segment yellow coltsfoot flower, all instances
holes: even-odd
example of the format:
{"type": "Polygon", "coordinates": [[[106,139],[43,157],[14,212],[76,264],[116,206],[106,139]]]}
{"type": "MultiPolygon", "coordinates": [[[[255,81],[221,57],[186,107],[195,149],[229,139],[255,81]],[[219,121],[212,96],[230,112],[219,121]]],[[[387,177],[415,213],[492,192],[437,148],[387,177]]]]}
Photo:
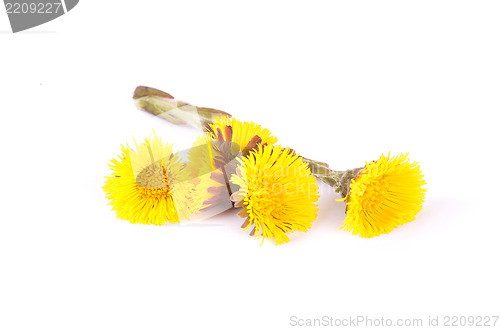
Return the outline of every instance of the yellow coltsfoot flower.
{"type": "Polygon", "coordinates": [[[159,138],[153,135],[150,139],[145,139],[144,143],[136,144],[136,151],[128,146],[122,146],[122,154],[116,159],[111,160],[110,168],[113,172],[111,176],[107,177],[103,189],[112,208],[116,213],[118,218],[134,223],[161,225],[167,223],[177,223],[181,219],[187,219],[190,215],[198,212],[203,202],[198,196],[195,185],[189,181],[189,173],[185,170],[185,164],[173,151],[171,145],[163,144],[159,138]]]}
{"type": "Polygon", "coordinates": [[[277,245],[290,241],[286,234],[297,230],[307,232],[316,218],[318,209],[316,204],[319,196],[316,179],[312,176],[307,163],[289,149],[283,149],[279,146],[265,146],[253,151],[246,157],[239,159],[240,164],[231,178],[232,183],[239,186],[239,190],[232,194],[231,199],[235,202],[235,206],[244,208],[238,214],[247,219],[242,226],[245,230],[254,225],[251,235],[255,234],[256,239],[260,237],[274,240],[277,245]]]}
{"type": "MultiPolygon", "coordinates": [[[[402,154],[395,157],[386,156],[382,155],[378,160],[367,163],[364,167],[346,171],[324,171],[316,176],[327,184],[337,187],[337,192],[341,193],[346,203],[346,217],[341,228],[363,238],[368,238],[388,233],[399,226],[414,220],[420,210],[424,201],[426,189],[422,186],[426,184],[417,162],[409,162],[408,154],[402,154]]],[[[317,169],[313,171],[318,173],[317,169]]]]}
{"type": "Polygon", "coordinates": [[[346,218],[341,228],[363,237],[372,237],[388,233],[399,226],[408,222],[413,221],[422,208],[425,197],[426,188],[421,187],[426,184],[417,162],[410,163],[407,154],[391,158],[383,155],[377,160],[367,163],[351,181],[346,199],[346,218]]]}

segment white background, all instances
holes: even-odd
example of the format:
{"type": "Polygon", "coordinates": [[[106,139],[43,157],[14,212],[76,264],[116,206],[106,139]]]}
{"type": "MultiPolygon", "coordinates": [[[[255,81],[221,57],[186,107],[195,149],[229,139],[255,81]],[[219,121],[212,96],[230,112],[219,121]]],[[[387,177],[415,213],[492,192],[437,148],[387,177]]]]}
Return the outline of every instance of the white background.
{"type": "Polygon", "coordinates": [[[500,107],[500,3],[496,1],[253,1],[246,4],[234,1],[86,1],[64,16],[26,32],[11,34],[6,13],[0,13],[0,173],[0,329],[290,329],[290,316],[304,318],[366,316],[374,318],[423,318],[425,325],[428,317],[500,315],[499,300],[498,117],[494,116],[500,107]],[[233,210],[197,225],[142,226],[116,219],[101,190],[110,160],[120,153],[120,144],[147,137],[152,129],[179,149],[189,148],[198,131],[176,127],[136,109],[130,97],[136,85],[154,86],[192,104],[226,110],[241,119],[256,121],[271,130],[283,146],[290,146],[305,156],[329,162],[336,170],[360,166],[384,153],[410,152],[410,158],[420,163],[429,189],[423,209],[416,220],[380,237],[365,240],[338,229],[344,218],[344,204],[322,184],[319,216],[309,232],[294,234],[290,243],[277,247],[267,242],[262,246],[240,229],[241,221],[233,210]]]}

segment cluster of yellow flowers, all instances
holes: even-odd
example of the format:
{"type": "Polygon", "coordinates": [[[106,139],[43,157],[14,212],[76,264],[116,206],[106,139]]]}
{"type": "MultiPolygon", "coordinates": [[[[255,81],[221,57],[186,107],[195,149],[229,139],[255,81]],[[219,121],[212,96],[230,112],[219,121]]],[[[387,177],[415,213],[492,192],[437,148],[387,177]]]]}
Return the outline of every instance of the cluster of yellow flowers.
{"type": "Polygon", "coordinates": [[[111,161],[112,176],[107,177],[103,188],[118,218],[135,223],[161,225],[169,222],[175,223],[223,203],[242,209],[237,215],[245,219],[242,227],[257,238],[268,238],[279,244],[289,242],[288,233],[296,231],[307,232],[317,217],[319,192],[316,178],[335,188],[343,197],[339,201],[346,201],[346,217],[341,228],[361,237],[367,238],[390,232],[399,225],[412,221],[421,209],[425,195],[424,180],[418,164],[410,162],[407,154],[391,157],[382,155],[378,160],[366,163],[365,167],[344,171],[332,171],[327,164],[302,157],[293,150],[277,144],[277,139],[266,129],[252,122],[242,122],[219,110],[195,107],[184,102],[178,101],[168,94],[158,90],[140,86],[133,95],[138,107],[177,124],[188,124],[205,130],[189,152],[188,160],[184,161],[173,150],[171,145],[165,144],[155,135],[132,148],[128,145],[122,147],[122,155],[111,161]]]}

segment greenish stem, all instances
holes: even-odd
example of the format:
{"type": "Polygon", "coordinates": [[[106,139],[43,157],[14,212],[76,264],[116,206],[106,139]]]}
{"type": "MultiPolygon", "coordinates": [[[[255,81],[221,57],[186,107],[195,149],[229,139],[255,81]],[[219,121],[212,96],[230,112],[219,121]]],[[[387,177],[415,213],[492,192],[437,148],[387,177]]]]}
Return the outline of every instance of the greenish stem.
{"type": "Polygon", "coordinates": [[[134,92],[133,98],[138,108],[167,120],[172,123],[178,125],[189,125],[198,129],[204,130],[206,125],[218,117],[224,116],[231,117],[231,115],[223,111],[209,108],[194,106],[182,101],[177,100],[169,94],[157,89],[143,86],[138,86],[134,92]]]}
{"type": "Polygon", "coordinates": [[[351,180],[357,177],[358,173],[363,169],[361,168],[357,168],[344,171],[335,171],[330,169],[327,163],[317,161],[303,157],[303,160],[309,163],[309,166],[314,177],[315,177],[330,186],[334,188],[336,192],[341,193],[342,197],[346,197],[349,192],[351,180]]]}

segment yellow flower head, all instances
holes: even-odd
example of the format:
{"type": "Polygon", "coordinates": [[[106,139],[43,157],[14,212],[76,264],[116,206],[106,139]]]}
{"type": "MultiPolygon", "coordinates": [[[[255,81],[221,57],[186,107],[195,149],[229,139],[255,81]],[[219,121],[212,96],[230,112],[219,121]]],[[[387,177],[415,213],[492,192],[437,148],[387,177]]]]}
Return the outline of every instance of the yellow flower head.
{"type": "Polygon", "coordinates": [[[136,144],[136,151],[128,146],[122,146],[122,155],[117,159],[112,159],[110,166],[113,176],[107,177],[103,189],[118,218],[134,223],[161,225],[168,222],[177,223],[181,219],[187,219],[190,215],[198,212],[202,202],[195,192],[195,185],[189,181],[189,174],[185,170],[185,165],[177,154],[173,153],[171,145],[163,144],[159,138],[153,135],[151,139],[145,139],[144,143],[136,144]]]}
{"type": "Polygon", "coordinates": [[[258,145],[260,144],[265,145],[272,145],[277,142],[277,138],[271,135],[270,131],[252,122],[243,122],[234,118],[224,117],[216,117],[207,127],[207,134],[212,141],[227,142],[232,142],[239,147],[244,156],[258,145]]]}
{"type": "Polygon", "coordinates": [[[346,218],[341,228],[351,232],[364,238],[374,237],[384,233],[388,233],[400,225],[414,220],[416,215],[422,208],[426,189],[421,187],[426,184],[417,162],[409,163],[408,154],[391,158],[382,155],[379,160],[368,163],[350,183],[348,195],[346,197],[346,218]]]}
{"type": "Polygon", "coordinates": [[[273,239],[277,245],[288,242],[287,232],[297,230],[305,232],[310,228],[317,215],[318,188],[316,180],[311,174],[309,167],[301,158],[289,149],[283,149],[279,146],[265,146],[251,152],[248,157],[239,158],[240,165],[230,179],[232,183],[240,187],[231,197],[236,203],[235,207],[243,207],[239,215],[247,219],[242,227],[247,229],[254,224],[255,239],[260,237],[273,239]]]}

